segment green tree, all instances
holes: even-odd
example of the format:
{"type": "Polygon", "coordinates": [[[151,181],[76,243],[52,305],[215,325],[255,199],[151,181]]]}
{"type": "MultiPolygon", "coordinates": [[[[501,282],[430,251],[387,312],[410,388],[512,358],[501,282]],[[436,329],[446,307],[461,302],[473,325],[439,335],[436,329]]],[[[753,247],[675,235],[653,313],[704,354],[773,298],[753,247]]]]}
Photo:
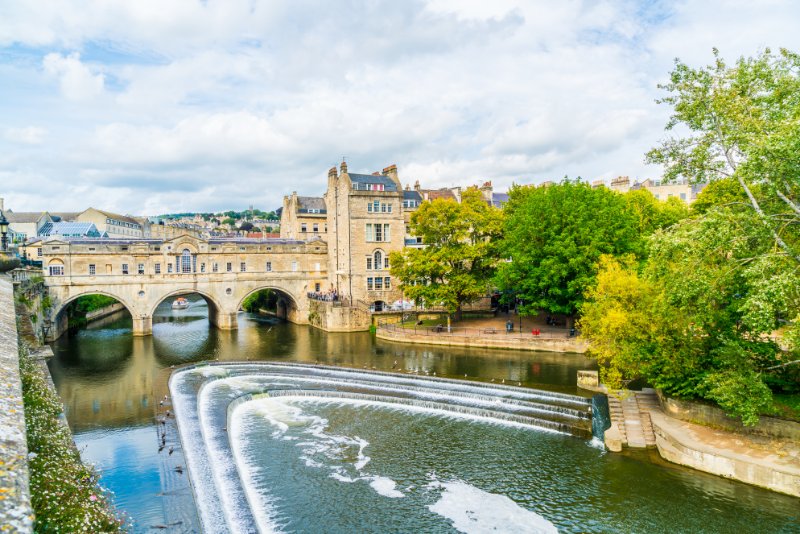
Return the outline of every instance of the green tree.
{"type": "Polygon", "coordinates": [[[505,209],[504,235],[500,249],[503,257],[511,259],[500,267],[496,281],[501,289],[515,293],[522,300],[521,313],[529,315],[544,310],[549,313],[564,314],[572,318],[583,301],[585,290],[594,284],[598,260],[602,254],[619,255],[641,249],[637,218],[626,208],[624,197],[605,188],[594,189],[584,182],[565,180],[559,184],[547,187],[517,186],[511,189],[505,209]]]}
{"type": "Polygon", "coordinates": [[[400,285],[407,297],[431,305],[442,305],[459,320],[463,305],[487,294],[498,263],[495,247],[501,230],[501,212],[484,201],[480,192],[474,189],[469,189],[462,194],[461,203],[448,199],[437,199],[431,202],[424,202],[411,217],[411,232],[423,240],[424,248],[409,248],[390,254],[391,274],[400,280],[400,285]]]}
{"type": "Polygon", "coordinates": [[[670,395],[689,398],[697,397],[715,401],[728,413],[741,418],[745,424],[755,424],[760,413],[770,413],[772,402],[771,386],[781,385],[797,352],[796,341],[789,336],[784,337],[783,350],[770,335],[782,326],[787,317],[796,317],[800,304],[800,280],[796,269],[786,268],[794,261],[785,255],[769,253],[770,231],[753,211],[713,210],[703,217],[685,220],[669,230],[656,232],[651,241],[649,260],[640,278],[631,262],[621,264],[607,259],[602,262],[597,284],[588,292],[589,300],[582,308],[581,328],[591,344],[591,351],[603,364],[605,377],[613,388],[623,379],[643,377],[670,395]]]}
{"type": "Polygon", "coordinates": [[[700,193],[691,206],[691,211],[693,215],[701,215],[706,213],[713,208],[728,208],[733,209],[740,208],[751,208],[750,204],[746,194],[737,181],[731,178],[723,178],[709,183],[700,193]]]}
{"type": "Polygon", "coordinates": [[[800,131],[800,56],[783,49],[777,56],[768,49],[754,58],[741,58],[733,65],[728,65],[714,49],[714,64],[696,70],[677,60],[669,82],[661,87],[670,94],[659,102],[673,106],[673,113],[666,130],[679,126],[689,131],[689,135],[670,137],[646,155],[649,162],[663,165],[665,179],[687,178],[695,182],[704,182],[729,179],[738,183],[751,208],[768,231],[768,239],[796,263],[800,263],[800,245],[796,231],[800,222],[800,131]]]}
{"type": "Polygon", "coordinates": [[[228,217],[222,220],[222,225],[229,226],[235,226],[236,224],[236,219],[228,217]]]}
{"type": "Polygon", "coordinates": [[[253,230],[254,226],[252,223],[248,222],[244,222],[239,226],[239,230],[245,232],[247,232],[253,230]]]}

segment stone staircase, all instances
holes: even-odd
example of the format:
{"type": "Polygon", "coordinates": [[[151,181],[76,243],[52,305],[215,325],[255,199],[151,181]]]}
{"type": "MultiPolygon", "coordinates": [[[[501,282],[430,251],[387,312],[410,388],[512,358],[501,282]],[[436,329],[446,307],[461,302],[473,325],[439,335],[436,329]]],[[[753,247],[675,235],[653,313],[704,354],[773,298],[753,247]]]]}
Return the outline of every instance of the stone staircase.
{"type": "Polygon", "coordinates": [[[640,448],[655,447],[656,443],[650,415],[651,410],[661,410],[654,389],[645,389],[640,392],[629,391],[622,395],[623,399],[613,394],[608,396],[610,413],[612,423],[617,425],[621,436],[623,445],[634,448],[640,448]]]}

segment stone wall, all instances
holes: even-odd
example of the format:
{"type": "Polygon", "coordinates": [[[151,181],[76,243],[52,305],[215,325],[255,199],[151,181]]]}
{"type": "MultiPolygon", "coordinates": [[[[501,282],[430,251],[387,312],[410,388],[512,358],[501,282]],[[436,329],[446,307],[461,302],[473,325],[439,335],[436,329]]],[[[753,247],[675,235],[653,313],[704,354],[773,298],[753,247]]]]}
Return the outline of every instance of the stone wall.
{"type": "Polygon", "coordinates": [[[378,327],[376,336],[380,339],[405,343],[415,343],[448,346],[461,346],[495,348],[552,352],[577,353],[585,353],[587,349],[587,343],[579,338],[554,338],[514,337],[502,335],[488,335],[484,336],[472,335],[437,335],[415,334],[413,330],[396,330],[378,327]]]}
{"type": "Polygon", "coordinates": [[[787,439],[800,442],[800,423],[769,417],[761,416],[758,424],[754,426],[745,426],[739,421],[728,416],[718,407],[703,403],[681,400],[667,397],[659,391],[658,395],[661,406],[666,414],[680,420],[729,431],[762,436],[779,439],[787,439]]]}
{"type": "Polygon", "coordinates": [[[333,302],[311,300],[309,306],[309,311],[308,322],[313,326],[329,332],[346,332],[363,331],[369,328],[371,319],[370,314],[365,311],[355,307],[335,306],[333,302]]]}
{"type": "Polygon", "coordinates": [[[26,432],[19,363],[18,343],[12,282],[6,277],[0,277],[0,457],[2,461],[0,465],[0,518],[1,530],[24,532],[32,532],[32,511],[30,503],[26,432]]]}

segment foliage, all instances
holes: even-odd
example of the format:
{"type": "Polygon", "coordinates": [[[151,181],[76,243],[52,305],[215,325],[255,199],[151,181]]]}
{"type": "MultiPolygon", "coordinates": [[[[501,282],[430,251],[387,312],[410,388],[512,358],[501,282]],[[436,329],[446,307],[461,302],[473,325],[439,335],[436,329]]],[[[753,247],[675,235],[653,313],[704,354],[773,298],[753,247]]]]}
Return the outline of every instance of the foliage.
{"type": "Polygon", "coordinates": [[[768,49],[754,58],[741,58],[733,65],[728,65],[714,49],[714,65],[694,69],[678,61],[670,76],[670,83],[660,86],[671,94],[660,101],[673,106],[673,114],[667,125],[669,131],[678,125],[689,130],[689,136],[669,138],[648,153],[647,162],[663,164],[665,179],[687,178],[695,182],[702,182],[728,179],[738,183],[751,208],[769,231],[767,238],[796,263],[800,263],[800,246],[796,229],[800,220],[800,157],[800,56],[785,50],[776,55],[768,49]]]}
{"type": "Polygon", "coordinates": [[[19,267],[21,263],[19,258],[13,257],[4,257],[0,256],[0,273],[10,271],[19,267]]]}
{"type": "Polygon", "coordinates": [[[98,310],[117,303],[117,300],[108,296],[100,294],[92,294],[79,297],[70,304],[70,313],[76,315],[85,315],[90,312],[98,310]]]}
{"type": "Polygon", "coordinates": [[[745,207],[750,208],[749,201],[746,194],[738,182],[732,178],[723,178],[710,183],[702,190],[695,201],[691,204],[691,211],[693,215],[703,215],[711,209],[715,207],[732,209],[745,207]]]}
{"type": "Polygon", "coordinates": [[[239,226],[239,230],[242,231],[251,231],[254,227],[253,223],[248,222],[244,222],[239,226]]]}
{"type": "Polygon", "coordinates": [[[630,190],[624,196],[626,210],[634,215],[637,221],[637,228],[640,236],[649,236],[657,230],[667,228],[688,216],[689,212],[685,202],[675,197],[671,197],[664,201],[659,200],[647,189],[630,190]]]}
{"type": "Polygon", "coordinates": [[[256,292],[246,297],[242,304],[242,309],[251,313],[256,313],[261,309],[273,309],[275,308],[277,296],[273,290],[265,289],[256,292]]]}
{"type": "Polygon", "coordinates": [[[113,532],[123,531],[123,521],[115,515],[109,496],[98,484],[98,477],[92,468],[82,463],[67,426],[61,419],[62,407],[56,394],[48,385],[40,368],[29,356],[26,347],[20,346],[20,365],[29,455],[30,485],[31,500],[35,515],[35,531],[40,532],[113,532]]]}
{"type": "Polygon", "coordinates": [[[784,350],[768,335],[784,325],[786,317],[796,317],[800,308],[800,277],[785,254],[767,254],[769,231],[752,211],[713,210],[702,218],[685,220],[669,230],[656,232],[651,240],[648,262],[640,277],[631,261],[621,263],[609,258],[602,258],[597,283],[588,293],[590,299],[582,308],[581,326],[592,347],[591,351],[603,366],[604,379],[612,387],[618,387],[622,380],[643,377],[669,394],[688,398],[697,397],[716,401],[727,413],[741,418],[745,424],[755,424],[760,413],[770,413],[772,404],[770,385],[775,386],[788,371],[778,366],[797,357],[798,347],[789,337],[784,337],[784,350]]]}
{"type": "Polygon", "coordinates": [[[235,226],[236,224],[236,219],[234,218],[229,217],[224,219],[223,219],[221,224],[225,226],[235,226]]]}
{"type": "Polygon", "coordinates": [[[604,254],[619,255],[641,249],[637,227],[640,222],[626,208],[626,202],[622,196],[605,188],[594,189],[584,182],[565,180],[559,184],[547,187],[517,186],[511,189],[505,209],[504,235],[501,247],[502,256],[511,259],[498,270],[497,283],[502,290],[515,292],[524,301],[520,309],[523,314],[535,314],[541,309],[551,313],[574,315],[584,299],[584,291],[594,284],[598,259],[604,254]]]}
{"type": "Polygon", "coordinates": [[[462,195],[461,203],[448,199],[439,199],[423,203],[411,217],[411,231],[426,244],[425,248],[408,248],[390,255],[391,274],[400,280],[400,284],[406,296],[414,301],[443,306],[451,312],[460,315],[462,305],[487,294],[497,266],[496,243],[501,231],[501,212],[484,201],[480,192],[475,189],[468,189],[462,195]]]}

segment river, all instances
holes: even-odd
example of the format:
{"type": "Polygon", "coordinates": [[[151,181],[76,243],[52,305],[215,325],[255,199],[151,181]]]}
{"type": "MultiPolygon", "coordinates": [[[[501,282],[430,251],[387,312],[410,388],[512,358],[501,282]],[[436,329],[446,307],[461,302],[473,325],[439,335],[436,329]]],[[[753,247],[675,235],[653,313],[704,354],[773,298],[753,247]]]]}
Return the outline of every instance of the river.
{"type": "MultiPolygon", "coordinates": [[[[329,496],[341,493],[351,498],[350,508],[375,515],[375,530],[449,530],[459,519],[445,515],[435,522],[425,506],[435,509],[430,492],[449,493],[455,502],[471,497],[514,507],[522,514],[536,511],[566,532],[749,532],[757,525],[760,532],[800,532],[800,500],[664,463],[653,450],[611,455],[578,438],[441,421],[435,416],[386,413],[374,408],[360,410],[301,405],[316,420],[330,421],[326,432],[354,433],[370,443],[373,469],[379,468],[408,483],[408,499],[384,501],[366,485],[350,484],[337,489],[329,477],[313,472],[298,481],[302,464],[289,473],[277,472],[259,482],[267,486],[291,479],[280,499],[286,507],[280,512],[284,529],[297,531],[348,530],[346,507],[335,514],[338,500],[329,496]],[[309,483],[318,489],[317,504],[328,497],[329,517],[342,517],[342,529],[308,513],[309,483]],[[418,490],[426,476],[435,489],[418,490]],[[419,471],[420,462],[439,470],[419,471]]],[[[130,317],[125,314],[110,317],[56,342],[50,368],[83,458],[99,468],[102,483],[112,492],[115,505],[127,514],[134,532],[152,532],[154,526],[168,526],[167,532],[186,532],[188,522],[169,526],[189,500],[174,498],[174,493],[186,487],[186,479],[164,469],[170,459],[166,450],[159,451],[159,430],[154,421],[173,366],[207,360],[301,362],[519,385],[577,395],[576,370],[592,368],[594,363],[580,355],[404,345],[381,341],[366,333],[334,334],[250,314],[240,313],[238,331],[222,331],[209,327],[205,302],[192,296],[190,309],[173,311],[167,301],[156,311],[152,337],[132,337],[130,317]]],[[[283,449],[258,449],[253,455],[282,455],[284,470],[298,460],[277,441],[283,449]]],[[[270,432],[253,426],[252,437],[262,443],[270,432]]]]}

